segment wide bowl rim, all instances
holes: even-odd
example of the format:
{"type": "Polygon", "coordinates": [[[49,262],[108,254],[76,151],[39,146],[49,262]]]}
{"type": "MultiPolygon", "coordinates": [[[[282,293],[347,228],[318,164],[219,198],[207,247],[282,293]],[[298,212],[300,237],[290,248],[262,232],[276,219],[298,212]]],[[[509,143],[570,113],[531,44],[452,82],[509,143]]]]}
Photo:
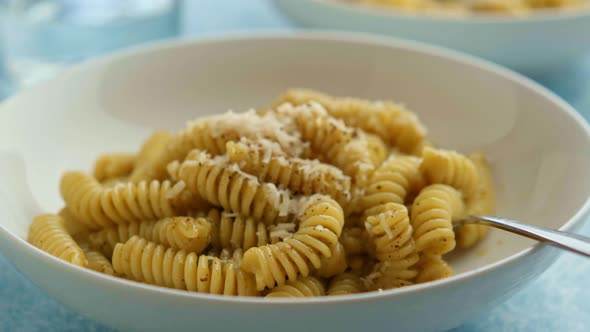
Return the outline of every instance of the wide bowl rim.
{"type": "MultiPolygon", "coordinates": [[[[517,73],[486,60],[456,51],[419,42],[362,33],[349,33],[326,31],[308,31],[293,32],[277,31],[237,32],[219,36],[213,35],[196,39],[190,38],[162,41],[130,48],[130,49],[72,66],[57,77],[35,84],[23,92],[10,97],[0,104],[0,112],[22,95],[26,97],[58,80],[66,80],[71,76],[76,76],[94,67],[131,57],[148,55],[161,50],[196,46],[205,47],[210,44],[251,41],[328,41],[385,47],[395,49],[401,49],[434,57],[440,57],[466,65],[475,67],[491,75],[496,75],[520,85],[556,106],[556,111],[562,112],[573,120],[587,136],[587,144],[590,145],[590,125],[566,102],[543,86],[517,73]]],[[[544,245],[537,244],[493,263],[442,280],[395,289],[342,296],[292,299],[226,296],[197,293],[149,285],[114,277],[74,265],[46,253],[9,231],[0,224],[0,237],[5,237],[16,250],[25,251],[42,259],[50,260],[56,268],[62,268],[68,272],[81,274],[86,277],[92,278],[94,282],[113,282],[118,285],[156,295],[165,295],[190,300],[204,300],[219,303],[273,305],[278,303],[286,305],[299,305],[323,303],[361,302],[400,296],[451,285],[485,274],[516,262],[543,249],[544,245]]],[[[558,230],[570,230],[582,222],[583,217],[590,214],[590,195],[575,214],[561,226],[558,230]]]]}
{"type": "MultiPolygon", "coordinates": [[[[561,21],[590,17],[590,4],[584,6],[586,8],[565,10],[553,9],[536,9],[531,14],[522,15],[483,14],[479,13],[464,15],[449,15],[425,13],[416,13],[406,12],[393,8],[380,9],[378,5],[364,5],[349,3],[339,0],[304,0],[321,7],[322,6],[330,10],[344,12],[351,15],[362,15],[382,19],[394,19],[400,21],[404,20],[420,22],[430,22],[450,24],[480,24],[493,25],[520,24],[561,21]]],[[[292,0],[273,0],[277,3],[284,3],[292,0]]]]}

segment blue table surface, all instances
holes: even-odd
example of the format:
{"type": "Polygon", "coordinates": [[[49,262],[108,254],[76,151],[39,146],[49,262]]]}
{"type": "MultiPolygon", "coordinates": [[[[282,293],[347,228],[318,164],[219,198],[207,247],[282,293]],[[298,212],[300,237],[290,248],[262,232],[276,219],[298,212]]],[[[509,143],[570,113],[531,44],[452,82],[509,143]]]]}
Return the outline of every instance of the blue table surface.
{"type": "MultiPolygon", "coordinates": [[[[476,331],[590,331],[590,287],[587,287],[590,276],[590,260],[565,252],[559,260],[536,280],[521,290],[509,300],[492,310],[472,319],[453,331],[459,332],[476,331]]],[[[20,274],[0,254],[0,331],[111,331],[111,330],[78,314],[49,297],[20,274]]],[[[270,29],[277,30],[291,30],[297,28],[270,5],[269,1],[261,0],[202,0],[194,1],[186,0],[183,14],[183,34],[193,37],[224,33],[229,31],[270,29]]],[[[552,77],[544,78],[542,82],[569,102],[588,119],[590,118],[590,59],[586,63],[564,71],[552,77]]],[[[581,234],[590,235],[590,222],[580,230],[581,234]]]]}

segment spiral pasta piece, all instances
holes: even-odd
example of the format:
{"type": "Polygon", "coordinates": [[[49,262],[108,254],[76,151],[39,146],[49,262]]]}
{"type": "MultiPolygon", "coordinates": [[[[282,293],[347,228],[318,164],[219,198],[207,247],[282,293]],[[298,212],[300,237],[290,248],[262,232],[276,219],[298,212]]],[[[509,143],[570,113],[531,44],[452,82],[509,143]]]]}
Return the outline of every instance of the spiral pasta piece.
{"type": "Polygon", "coordinates": [[[155,180],[150,182],[143,181],[136,184],[132,183],[121,184],[111,188],[104,188],[93,177],[80,172],[66,172],[62,177],[60,185],[61,194],[71,214],[85,224],[89,229],[94,230],[117,224],[126,224],[146,220],[151,220],[174,216],[183,212],[197,201],[182,195],[174,195],[175,191],[170,181],[159,182],[155,180]]]}
{"type": "Polygon", "coordinates": [[[283,285],[289,280],[296,280],[299,276],[306,277],[310,274],[311,268],[320,269],[322,258],[330,258],[333,254],[332,249],[338,242],[344,222],[344,218],[342,209],[337,202],[327,196],[312,196],[304,209],[300,219],[299,229],[293,236],[278,243],[249,249],[245,252],[241,267],[245,271],[255,274],[258,290],[283,285]]]}
{"type": "Polygon", "coordinates": [[[111,153],[102,155],[96,160],[93,169],[93,174],[97,181],[102,182],[128,176],[133,171],[136,161],[136,157],[134,154],[126,153],[111,153]]]}
{"type": "Polygon", "coordinates": [[[212,226],[211,237],[211,243],[212,247],[218,250],[225,248],[239,248],[246,250],[252,247],[262,246],[271,242],[269,231],[265,223],[257,221],[253,218],[249,217],[247,218],[240,216],[227,213],[223,213],[216,209],[211,209],[206,216],[210,221],[212,226]]]}
{"type": "Polygon", "coordinates": [[[270,113],[259,116],[254,110],[242,113],[229,113],[201,118],[189,123],[186,128],[172,138],[166,148],[158,158],[159,162],[154,167],[154,172],[163,180],[166,176],[166,166],[173,161],[183,161],[189,152],[195,149],[206,151],[213,155],[220,155],[225,153],[226,143],[230,141],[239,141],[244,138],[277,142],[284,151],[288,152],[293,156],[298,156],[304,153],[306,146],[299,138],[299,133],[287,123],[278,120],[275,115],[270,113]]]}
{"type": "Polygon", "coordinates": [[[288,216],[289,193],[281,194],[274,184],[266,183],[260,183],[257,178],[246,173],[235,167],[228,166],[218,159],[211,158],[207,153],[197,150],[193,150],[182,164],[170,164],[169,171],[174,179],[182,180],[190,191],[206,200],[215,206],[219,206],[226,210],[259,220],[263,220],[267,225],[275,222],[279,216],[288,216]]]}
{"type": "Polygon", "coordinates": [[[368,252],[368,247],[369,239],[368,234],[365,228],[356,226],[346,226],[343,230],[339,240],[347,254],[350,255],[364,254],[368,252]]]}
{"type": "Polygon", "coordinates": [[[317,278],[309,276],[310,277],[302,277],[292,281],[288,281],[286,284],[273,288],[266,296],[267,298],[284,297],[290,298],[307,297],[314,297],[321,296],[325,295],[325,289],[323,283],[317,278]]]}
{"type": "Polygon", "coordinates": [[[409,192],[418,192],[424,185],[424,180],[418,168],[421,161],[419,158],[412,156],[402,156],[392,155],[374,172],[369,182],[368,186],[362,199],[362,205],[364,212],[365,218],[374,213],[371,211],[386,203],[392,203],[403,204],[409,192]]]}
{"type": "Polygon", "coordinates": [[[374,102],[353,98],[337,98],[308,89],[289,89],[279,99],[279,103],[288,102],[295,105],[305,104],[314,101],[321,104],[331,116],[343,120],[346,125],[359,128],[369,133],[376,134],[391,146],[399,147],[402,152],[409,153],[415,151],[417,146],[421,144],[426,134],[426,129],[415,114],[405,109],[400,105],[389,102],[374,102]]]}
{"type": "Polygon", "coordinates": [[[381,207],[382,213],[368,217],[366,221],[366,226],[375,248],[374,256],[381,262],[377,269],[378,276],[375,281],[378,288],[385,288],[400,287],[405,285],[416,276],[417,272],[414,268],[419,259],[412,234],[413,230],[408,215],[408,211],[404,205],[393,203],[387,203],[381,207]]]}
{"type": "Polygon", "coordinates": [[[223,261],[218,258],[205,255],[200,256],[195,253],[187,253],[183,250],[177,250],[153,243],[137,236],[133,236],[124,244],[120,243],[115,246],[112,260],[115,271],[135,280],[155,285],[204,293],[231,295],[255,296],[259,293],[256,291],[253,276],[242,272],[237,268],[238,262],[234,259],[223,261]]]}
{"type": "Polygon", "coordinates": [[[374,169],[369,149],[368,141],[364,135],[359,135],[358,132],[347,126],[341,121],[329,116],[326,111],[321,105],[312,102],[310,105],[305,104],[295,107],[289,104],[284,104],[278,107],[276,111],[280,116],[287,117],[293,120],[295,124],[301,133],[301,138],[310,143],[312,151],[314,151],[329,163],[341,169],[346,175],[350,176],[355,184],[363,184],[374,169]]]}
{"type": "Polygon", "coordinates": [[[429,183],[437,183],[449,185],[463,192],[465,199],[470,199],[471,195],[477,190],[479,181],[479,175],[476,167],[472,160],[465,156],[454,151],[430,148],[430,147],[423,148],[422,162],[420,169],[429,183]]]}
{"type": "Polygon", "coordinates": [[[87,259],[88,263],[87,267],[98,272],[114,276],[115,274],[114,270],[111,263],[107,257],[100,252],[91,249],[87,243],[80,243],[79,246],[83,251],[87,259]]]}
{"type": "Polygon", "coordinates": [[[89,234],[88,239],[90,245],[98,250],[108,257],[111,257],[114,246],[118,243],[123,243],[133,236],[137,235],[150,241],[176,249],[180,249],[190,252],[201,253],[209,244],[211,240],[212,226],[209,220],[202,218],[180,217],[170,217],[155,221],[150,221],[138,222],[107,227],[102,230],[89,234]]]}
{"type": "Polygon", "coordinates": [[[320,264],[320,268],[315,271],[315,275],[324,278],[329,278],[342,273],[348,268],[347,253],[344,248],[342,244],[338,242],[330,249],[333,254],[329,257],[325,257],[321,259],[320,264]]]}
{"type": "Polygon", "coordinates": [[[456,244],[452,221],[461,217],[465,213],[465,209],[461,193],[450,186],[441,184],[434,184],[424,188],[416,198],[412,206],[412,211],[411,218],[414,229],[414,236],[418,252],[423,252],[429,254],[441,255],[454,249],[456,244]]]}
{"type": "Polygon", "coordinates": [[[68,233],[74,238],[82,237],[86,236],[89,232],[89,230],[82,222],[75,218],[67,208],[68,207],[63,207],[57,214],[62,218],[64,227],[68,233]]]}
{"type": "Polygon", "coordinates": [[[442,279],[447,278],[453,275],[453,271],[451,267],[444,261],[440,255],[422,255],[418,264],[419,272],[416,278],[416,283],[422,283],[442,279]]]}
{"type": "MultiPolygon", "coordinates": [[[[480,179],[477,190],[467,202],[466,205],[467,214],[472,215],[480,215],[493,214],[495,210],[495,199],[493,179],[488,163],[482,154],[477,153],[470,155],[470,158],[476,166],[480,175],[480,179]]],[[[467,249],[473,246],[487,235],[489,227],[481,225],[465,225],[455,229],[457,246],[462,249],[467,249]]]]}
{"type": "Polygon", "coordinates": [[[346,272],[336,276],[331,280],[327,291],[327,295],[331,296],[344,295],[354,294],[364,292],[368,291],[367,290],[359,275],[350,272],[346,272]]]}
{"type": "Polygon", "coordinates": [[[354,273],[358,275],[366,275],[371,272],[376,263],[375,259],[365,254],[356,254],[354,255],[348,255],[347,260],[350,272],[354,273]]]}
{"type": "Polygon", "coordinates": [[[88,265],[88,261],[84,254],[83,250],[79,247],[73,239],[67,232],[63,224],[63,220],[60,216],[51,214],[43,214],[35,217],[29,229],[28,242],[34,246],[54,256],[71,263],[77,265],[84,267],[88,265]]]}
{"type": "Polygon", "coordinates": [[[375,168],[379,167],[386,159],[388,155],[388,147],[384,141],[377,135],[372,134],[368,133],[365,133],[368,145],[369,152],[371,160],[375,168]]]}
{"type": "Polygon", "coordinates": [[[129,177],[129,181],[136,183],[142,181],[150,181],[158,178],[158,174],[156,174],[156,168],[160,161],[160,157],[164,152],[173,136],[168,131],[160,130],[152,134],[144,143],[137,156],[136,165],[129,177]]]}
{"type": "Polygon", "coordinates": [[[226,147],[229,161],[238,164],[243,171],[257,176],[260,181],[275,183],[279,188],[291,190],[295,194],[309,195],[318,194],[324,194],[332,196],[340,203],[345,204],[350,198],[350,177],[345,175],[339,168],[313,160],[294,158],[286,158],[282,156],[273,156],[272,151],[256,148],[240,142],[228,142],[226,147]]]}

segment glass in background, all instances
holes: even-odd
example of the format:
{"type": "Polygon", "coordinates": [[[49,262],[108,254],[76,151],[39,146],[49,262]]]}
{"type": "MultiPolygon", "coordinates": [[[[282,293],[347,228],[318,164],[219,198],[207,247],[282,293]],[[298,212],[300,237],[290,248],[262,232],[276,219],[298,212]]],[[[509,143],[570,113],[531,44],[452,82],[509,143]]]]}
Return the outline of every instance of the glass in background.
{"type": "Polygon", "coordinates": [[[3,90],[14,90],[53,75],[66,65],[128,46],[155,40],[177,36],[180,29],[180,0],[0,0],[0,99],[3,90]]]}

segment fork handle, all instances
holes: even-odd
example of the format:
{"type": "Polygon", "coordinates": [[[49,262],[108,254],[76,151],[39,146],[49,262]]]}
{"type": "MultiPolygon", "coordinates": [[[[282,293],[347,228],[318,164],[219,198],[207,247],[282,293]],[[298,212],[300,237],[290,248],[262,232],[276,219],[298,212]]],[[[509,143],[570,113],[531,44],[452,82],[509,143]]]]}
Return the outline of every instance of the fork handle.
{"type": "Polygon", "coordinates": [[[489,226],[497,228],[543,242],[589,257],[590,257],[590,238],[583,236],[567,232],[559,231],[548,228],[521,223],[516,221],[504,218],[489,216],[484,216],[472,215],[458,222],[456,226],[467,224],[477,224],[489,226]]]}

